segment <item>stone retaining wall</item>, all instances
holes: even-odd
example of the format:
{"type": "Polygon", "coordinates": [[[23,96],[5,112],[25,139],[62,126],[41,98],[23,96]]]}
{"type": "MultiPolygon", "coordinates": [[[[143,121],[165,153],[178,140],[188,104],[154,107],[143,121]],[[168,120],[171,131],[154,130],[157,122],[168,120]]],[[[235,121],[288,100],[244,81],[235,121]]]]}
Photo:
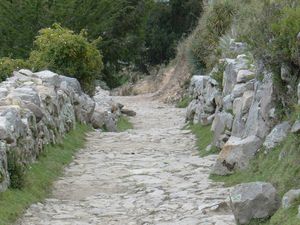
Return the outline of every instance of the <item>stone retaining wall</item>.
{"type": "Polygon", "coordinates": [[[91,123],[96,128],[104,127],[111,131],[116,131],[116,119],[120,113],[121,105],[115,103],[108,97],[108,93],[98,88],[98,92],[93,99],[87,95],[82,91],[79,83],[76,79],[56,74],[50,71],[45,71],[34,73],[28,70],[21,70],[17,72],[14,72],[13,76],[0,84],[0,192],[6,190],[10,182],[7,165],[7,155],[13,151],[18,157],[21,163],[26,164],[34,161],[39,154],[43,151],[43,147],[50,143],[55,143],[64,136],[64,134],[74,128],[76,122],[87,123],[91,123]]]}

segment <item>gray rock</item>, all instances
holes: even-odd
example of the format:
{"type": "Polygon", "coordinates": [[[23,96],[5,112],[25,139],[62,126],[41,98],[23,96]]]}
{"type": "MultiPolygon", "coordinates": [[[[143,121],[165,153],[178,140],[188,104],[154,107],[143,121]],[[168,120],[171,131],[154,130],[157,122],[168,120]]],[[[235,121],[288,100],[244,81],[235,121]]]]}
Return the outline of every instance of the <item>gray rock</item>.
{"type": "Polygon", "coordinates": [[[236,115],[240,113],[238,112],[241,112],[243,102],[242,104],[242,98],[236,98],[235,100],[234,98],[233,105],[233,114],[236,115]]]}
{"type": "Polygon", "coordinates": [[[297,200],[300,196],[300,189],[293,189],[291,190],[284,194],[284,195],[282,199],[282,208],[286,209],[290,207],[291,207],[295,200],[297,200]]]}
{"type": "Polygon", "coordinates": [[[298,119],[293,125],[291,129],[291,132],[294,133],[299,133],[300,131],[300,122],[298,119]]]}
{"type": "Polygon", "coordinates": [[[211,130],[213,131],[214,135],[213,141],[213,145],[218,146],[216,147],[221,147],[222,139],[222,134],[224,134],[226,129],[232,130],[231,129],[232,127],[233,117],[230,113],[222,112],[218,112],[220,113],[216,113],[212,126],[211,130]]]}
{"type": "Polygon", "coordinates": [[[244,92],[249,91],[253,91],[254,89],[254,83],[250,81],[251,82],[237,84],[235,85],[233,90],[232,91],[232,96],[234,99],[242,96],[244,92]]]}
{"type": "Polygon", "coordinates": [[[24,101],[30,102],[38,106],[40,106],[41,102],[40,103],[40,98],[36,90],[35,90],[31,87],[19,87],[15,89],[7,96],[8,98],[17,99],[24,101]]]}
{"type": "Polygon", "coordinates": [[[290,130],[291,127],[288,121],[284,122],[275,126],[269,135],[267,136],[265,141],[263,145],[266,149],[271,149],[275,147],[281,142],[282,142],[287,135],[290,130]]]}
{"type": "Polygon", "coordinates": [[[133,117],[136,116],[136,112],[132,110],[126,109],[121,109],[121,113],[126,115],[129,116],[133,117]]]}
{"type": "Polygon", "coordinates": [[[52,86],[57,88],[59,87],[61,82],[58,74],[55,73],[51,71],[47,70],[43,71],[41,71],[33,74],[33,76],[39,78],[47,85],[52,86]]]}
{"type": "Polygon", "coordinates": [[[237,74],[239,70],[243,69],[247,69],[247,59],[245,55],[240,55],[235,59],[226,59],[226,66],[223,78],[223,92],[224,96],[231,94],[232,91],[236,83],[237,79],[237,74]]]}
{"type": "Polygon", "coordinates": [[[241,102],[242,100],[242,107],[241,109],[243,114],[247,113],[248,111],[249,113],[249,110],[252,104],[254,97],[254,92],[252,91],[248,91],[244,92],[243,96],[241,102]]]}
{"type": "Polygon", "coordinates": [[[281,67],[281,79],[284,81],[289,82],[291,78],[291,71],[290,67],[285,64],[284,63],[281,67]]]}
{"type": "Polygon", "coordinates": [[[227,111],[233,110],[233,100],[231,96],[232,95],[228,95],[224,97],[223,100],[223,108],[226,112],[227,111]]]}
{"type": "Polygon", "coordinates": [[[247,183],[235,186],[230,195],[230,204],[237,223],[242,225],[243,224],[247,224],[253,219],[261,219],[269,217],[273,215],[277,211],[280,206],[279,198],[275,188],[270,183],[260,182],[255,182],[251,183],[247,183]]]}
{"type": "Polygon", "coordinates": [[[208,76],[193,76],[189,90],[190,94],[194,99],[187,108],[186,120],[191,121],[195,123],[200,123],[203,125],[211,124],[211,120],[208,119],[211,115],[215,113],[217,104],[221,104],[219,102],[220,97],[221,99],[221,94],[217,87],[216,88],[217,82],[208,76]]]}
{"type": "Polygon", "coordinates": [[[41,108],[37,106],[37,105],[30,102],[24,101],[21,105],[22,107],[27,108],[32,112],[34,113],[37,123],[43,118],[44,114],[41,108]]]}
{"type": "Polygon", "coordinates": [[[80,84],[77,79],[69,77],[63,76],[59,76],[60,84],[60,88],[68,93],[74,92],[79,95],[83,94],[82,93],[81,87],[80,84]]]}
{"type": "Polygon", "coordinates": [[[191,101],[187,108],[186,113],[186,121],[192,121],[192,122],[194,121],[194,117],[196,112],[197,104],[197,100],[195,99],[191,101]]]}
{"type": "Polygon", "coordinates": [[[106,117],[108,117],[108,112],[105,111],[98,107],[96,107],[91,119],[91,123],[93,127],[93,128],[98,129],[103,128],[103,127],[105,124],[106,117]]]}
{"type": "Polygon", "coordinates": [[[234,173],[234,171],[238,170],[242,170],[248,167],[250,159],[251,160],[259,148],[262,142],[258,137],[254,136],[248,136],[247,138],[243,139],[237,137],[231,136],[227,142],[222,149],[218,157],[215,165],[212,171],[213,174],[221,175],[225,175],[234,173]]]}
{"type": "Polygon", "coordinates": [[[25,76],[29,76],[29,77],[33,76],[33,72],[27,69],[22,69],[18,71],[19,73],[25,75],[25,76]]]}
{"type": "MultiPolygon", "coordinates": [[[[298,219],[300,219],[300,204],[298,208],[298,215],[297,215],[298,219]]],[[[298,40],[300,40],[300,35],[299,36],[298,40]]],[[[300,34],[300,33],[299,33],[300,34]]]]}
{"type": "Polygon", "coordinates": [[[105,125],[105,129],[109,132],[117,132],[116,118],[112,113],[108,113],[106,117],[105,118],[105,122],[104,120],[105,125]]]}
{"type": "Polygon", "coordinates": [[[266,137],[269,131],[269,127],[268,127],[266,122],[263,118],[260,106],[260,103],[257,101],[253,101],[249,111],[248,116],[246,119],[246,123],[244,129],[242,133],[242,137],[246,137],[250,135],[253,135],[258,137],[262,139],[266,137]]]}
{"type": "Polygon", "coordinates": [[[244,83],[249,81],[255,78],[255,73],[249,70],[240,70],[237,75],[237,83],[244,83]]]}

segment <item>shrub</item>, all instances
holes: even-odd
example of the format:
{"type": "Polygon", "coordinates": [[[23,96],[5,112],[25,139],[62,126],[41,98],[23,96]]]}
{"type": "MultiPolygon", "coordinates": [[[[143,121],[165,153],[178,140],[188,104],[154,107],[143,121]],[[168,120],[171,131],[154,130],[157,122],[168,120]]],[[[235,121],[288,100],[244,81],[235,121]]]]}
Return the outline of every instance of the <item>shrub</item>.
{"type": "Polygon", "coordinates": [[[25,184],[25,167],[21,161],[20,163],[20,158],[16,152],[17,151],[12,151],[8,153],[7,159],[8,169],[10,180],[10,187],[14,189],[22,189],[25,184]]]}
{"type": "Polygon", "coordinates": [[[223,87],[223,76],[226,66],[226,62],[219,62],[212,71],[210,76],[218,82],[218,86],[222,91],[223,87]]]}
{"type": "Polygon", "coordinates": [[[215,2],[212,6],[207,7],[199,22],[198,26],[194,32],[193,36],[193,40],[191,40],[191,44],[189,48],[189,53],[192,63],[193,61],[194,70],[199,71],[207,69],[212,69],[213,65],[217,62],[217,59],[215,50],[219,43],[219,38],[225,34],[231,26],[233,18],[236,12],[236,8],[234,3],[229,0],[219,1],[215,2]]]}
{"type": "Polygon", "coordinates": [[[24,68],[30,68],[29,63],[26,62],[26,61],[19,59],[13,59],[6,57],[0,59],[0,81],[4,81],[4,80],[12,75],[13,71],[18,70],[24,68]]]}
{"type": "Polygon", "coordinates": [[[34,65],[34,70],[49,69],[65,75],[73,76],[78,79],[85,91],[89,94],[93,94],[95,87],[95,80],[100,78],[100,74],[103,67],[102,56],[95,46],[100,39],[98,39],[92,43],[89,42],[86,37],[86,32],[82,31],[79,35],[70,30],[62,27],[58,24],[54,24],[52,27],[40,30],[38,35],[34,43],[36,48],[31,52],[29,61],[34,65]]]}
{"type": "Polygon", "coordinates": [[[284,8],[282,11],[282,15],[278,22],[272,24],[271,27],[274,36],[274,40],[271,43],[271,47],[272,58],[279,61],[291,63],[296,65],[300,68],[300,41],[297,40],[297,35],[300,30],[300,6],[295,8],[284,8]]]}

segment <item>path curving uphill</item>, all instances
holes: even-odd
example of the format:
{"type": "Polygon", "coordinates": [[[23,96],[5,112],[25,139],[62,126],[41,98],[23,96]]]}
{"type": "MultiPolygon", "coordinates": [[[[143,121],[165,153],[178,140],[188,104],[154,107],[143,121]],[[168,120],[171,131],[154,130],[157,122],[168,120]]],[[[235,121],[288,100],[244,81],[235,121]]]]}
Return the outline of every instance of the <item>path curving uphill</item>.
{"type": "Polygon", "coordinates": [[[194,137],[189,131],[181,129],[184,125],[184,110],[172,107],[153,100],[150,96],[136,96],[134,97],[116,97],[117,101],[136,111],[138,115],[131,119],[135,129],[121,133],[104,133],[95,131],[88,134],[86,147],[77,154],[72,164],[67,167],[63,176],[55,183],[52,197],[44,202],[32,205],[20,220],[17,225],[170,225],[235,225],[234,219],[224,201],[228,195],[229,190],[208,179],[209,172],[217,157],[213,156],[201,158],[198,155],[194,137]]]}

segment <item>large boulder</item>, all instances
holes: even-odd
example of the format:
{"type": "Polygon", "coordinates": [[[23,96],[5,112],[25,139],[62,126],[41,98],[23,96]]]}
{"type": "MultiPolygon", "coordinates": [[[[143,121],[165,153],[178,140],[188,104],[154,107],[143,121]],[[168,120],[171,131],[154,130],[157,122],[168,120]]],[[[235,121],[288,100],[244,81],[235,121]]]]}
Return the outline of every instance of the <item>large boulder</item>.
{"type": "Polygon", "coordinates": [[[242,225],[247,224],[253,219],[260,219],[267,218],[273,215],[278,209],[280,205],[279,197],[275,188],[270,183],[260,182],[254,182],[252,183],[247,183],[238,185],[234,187],[230,194],[230,204],[237,223],[242,225]]]}
{"type": "Polygon", "coordinates": [[[248,167],[250,159],[252,159],[262,143],[261,139],[255,136],[249,136],[243,139],[237,137],[231,136],[227,142],[222,149],[218,157],[215,165],[212,172],[214,174],[221,175],[225,175],[234,173],[234,171],[238,170],[242,170],[248,167]]]}
{"type": "Polygon", "coordinates": [[[290,130],[291,127],[288,121],[284,122],[275,126],[271,132],[266,138],[265,142],[263,144],[264,147],[269,150],[275,147],[281,142],[282,142],[287,135],[290,130]]]}
{"type": "Polygon", "coordinates": [[[300,189],[293,189],[289,191],[285,194],[284,195],[282,199],[282,208],[286,209],[292,206],[292,205],[295,201],[296,200],[300,198],[300,189]]]}

